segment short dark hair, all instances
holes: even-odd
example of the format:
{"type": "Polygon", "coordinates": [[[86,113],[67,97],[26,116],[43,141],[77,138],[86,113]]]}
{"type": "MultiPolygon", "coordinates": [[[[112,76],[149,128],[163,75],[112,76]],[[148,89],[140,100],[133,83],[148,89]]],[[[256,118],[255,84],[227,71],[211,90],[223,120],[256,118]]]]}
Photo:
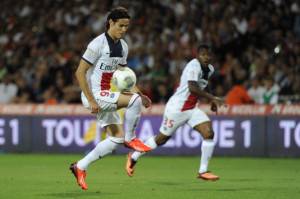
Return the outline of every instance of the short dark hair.
{"type": "Polygon", "coordinates": [[[115,22],[119,19],[125,19],[123,18],[130,19],[130,15],[128,14],[128,10],[126,8],[122,7],[117,7],[113,9],[112,9],[110,13],[108,14],[106,22],[106,28],[108,31],[109,27],[109,20],[111,19],[115,22]]]}
{"type": "Polygon", "coordinates": [[[209,51],[211,51],[211,47],[207,44],[201,44],[198,46],[198,50],[197,48],[198,52],[199,52],[204,49],[205,49],[209,51]]]}

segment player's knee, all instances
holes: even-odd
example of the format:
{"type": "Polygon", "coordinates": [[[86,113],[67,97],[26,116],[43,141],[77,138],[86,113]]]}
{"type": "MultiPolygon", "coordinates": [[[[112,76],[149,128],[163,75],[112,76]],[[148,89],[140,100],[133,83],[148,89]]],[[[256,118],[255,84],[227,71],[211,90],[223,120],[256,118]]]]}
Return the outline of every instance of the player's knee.
{"type": "Polygon", "coordinates": [[[206,139],[214,139],[214,131],[211,129],[207,130],[204,134],[203,132],[203,138],[206,139]]]}
{"type": "Polygon", "coordinates": [[[137,106],[141,106],[142,104],[142,100],[140,96],[141,95],[139,95],[135,93],[135,95],[134,93],[130,99],[129,103],[128,104],[128,108],[134,105],[137,106]]]}
{"type": "Polygon", "coordinates": [[[166,136],[162,134],[160,134],[156,136],[155,141],[158,146],[165,144],[170,138],[170,136],[166,136]]]}

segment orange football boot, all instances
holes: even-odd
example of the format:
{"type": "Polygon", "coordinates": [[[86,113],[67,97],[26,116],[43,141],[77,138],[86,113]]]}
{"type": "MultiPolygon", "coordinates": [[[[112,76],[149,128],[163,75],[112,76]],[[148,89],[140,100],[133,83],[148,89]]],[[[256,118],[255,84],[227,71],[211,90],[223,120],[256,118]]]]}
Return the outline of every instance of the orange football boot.
{"type": "Polygon", "coordinates": [[[126,142],[125,140],[124,145],[127,147],[135,150],[141,152],[147,152],[151,150],[151,148],[146,145],[141,141],[137,138],[132,139],[130,142],[126,142]]]}
{"type": "Polygon", "coordinates": [[[134,167],[137,162],[138,161],[135,161],[131,158],[132,154],[133,153],[128,153],[127,158],[126,164],[125,168],[128,176],[131,177],[133,176],[134,171],[134,167]]]}
{"type": "Polygon", "coordinates": [[[198,178],[209,181],[214,181],[219,180],[219,176],[218,176],[214,174],[209,171],[206,172],[197,174],[199,175],[196,177],[198,178]]]}
{"type": "Polygon", "coordinates": [[[83,190],[87,190],[88,188],[88,187],[85,181],[86,175],[86,171],[84,170],[79,169],[76,164],[77,163],[73,163],[71,164],[69,169],[71,170],[75,177],[77,181],[77,183],[83,190]]]}

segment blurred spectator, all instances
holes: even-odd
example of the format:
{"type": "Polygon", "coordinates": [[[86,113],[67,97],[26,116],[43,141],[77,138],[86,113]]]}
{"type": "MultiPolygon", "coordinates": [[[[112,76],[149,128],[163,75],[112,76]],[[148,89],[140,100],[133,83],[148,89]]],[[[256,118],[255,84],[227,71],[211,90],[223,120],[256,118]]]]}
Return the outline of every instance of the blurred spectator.
{"type": "Polygon", "coordinates": [[[257,78],[253,78],[251,82],[251,85],[249,89],[248,90],[248,95],[253,99],[255,103],[259,104],[263,104],[264,102],[263,96],[265,92],[265,88],[261,85],[259,79],[257,78]]]}
{"type": "Polygon", "coordinates": [[[27,85],[27,83],[25,79],[22,75],[21,73],[17,73],[16,75],[15,73],[15,78],[16,86],[18,87],[18,91],[17,94],[12,101],[14,103],[29,103],[33,101],[34,101],[32,92],[31,87],[27,85]]]}
{"type": "Polygon", "coordinates": [[[58,95],[57,91],[54,86],[51,86],[47,89],[46,89],[42,96],[42,100],[45,104],[54,105],[52,104],[57,104],[58,102],[57,97],[58,99],[58,95]]]}
{"type": "Polygon", "coordinates": [[[12,100],[16,97],[18,89],[17,85],[12,81],[11,76],[5,75],[7,76],[4,76],[0,84],[0,104],[8,103],[12,102],[12,100]]]}
{"type": "Polygon", "coordinates": [[[165,104],[171,96],[173,93],[167,85],[168,84],[163,83],[159,83],[154,90],[153,101],[153,103],[161,103],[165,104]]]}
{"type": "Polygon", "coordinates": [[[142,89],[140,89],[141,91],[141,92],[148,96],[153,102],[154,96],[154,95],[151,82],[150,80],[140,80],[138,83],[138,87],[142,89]]]}
{"type": "Polygon", "coordinates": [[[263,95],[263,100],[264,104],[276,104],[278,103],[279,91],[280,89],[278,85],[274,82],[273,77],[267,77],[266,79],[265,77],[264,83],[265,87],[265,91],[263,95]]]}
{"type": "Polygon", "coordinates": [[[293,73],[292,71],[288,72],[288,74],[286,74],[284,78],[283,77],[280,83],[280,88],[281,86],[280,93],[282,95],[292,95],[294,93],[293,90],[293,85],[296,79],[296,78],[293,73]]]}
{"type": "Polygon", "coordinates": [[[7,69],[4,67],[4,65],[3,61],[1,64],[1,58],[0,61],[0,82],[7,73],[7,69]]]}
{"type": "Polygon", "coordinates": [[[246,88],[244,85],[244,80],[242,77],[238,77],[236,84],[237,82],[237,84],[232,87],[227,94],[225,100],[226,104],[231,105],[251,104],[254,103],[253,99],[249,96],[246,88]]]}

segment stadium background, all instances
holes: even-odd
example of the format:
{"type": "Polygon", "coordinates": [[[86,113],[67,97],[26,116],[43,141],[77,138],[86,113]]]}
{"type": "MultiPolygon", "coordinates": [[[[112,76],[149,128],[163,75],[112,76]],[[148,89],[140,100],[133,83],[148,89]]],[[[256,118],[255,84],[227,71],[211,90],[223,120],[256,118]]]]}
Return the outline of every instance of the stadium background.
{"type": "Polygon", "coordinates": [[[128,59],[128,65],[136,71],[142,90],[150,96],[154,103],[164,103],[177,85],[181,70],[190,58],[194,57],[199,43],[204,42],[209,44],[214,48],[215,56],[213,65],[217,68],[217,73],[212,81],[211,88],[216,95],[223,96],[237,83],[244,82],[247,88],[251,87],[251,79],[258,77],[261,85],[264,77],[271,76],[280,87],[280,102],[299,102],[300,84],[299,75],[300,55],[299,39],[300,29],[299,6],[296,1],[288,0],[283,1],[279,0],[245,1],[244,3],[237,1],[178,1],[174,0],[158,1],[97,1],[93,0],[59,1],[39,1],[29,0],[23,1],[1,1],[0,53],[0,75],[1,83],[11,83],[11,96],[1,96],[1,103],[11,102],[20,103],[36,102],[41,103],[65,103],[80,102],[78,85],[74,78],[74,71],[89,41],[103,31],[107,12],[112,6],[122,5],[128,8],[132,17],[131,25],[126,38],[130,48],[130,53],[128,59]]]}
{"type": "MultiPolygon", "coordinates": [[[[110,198],[122,197],[112,188],[117,183],[125,198],[139,197],[192,198],[205,194],[207,198],[289,198],[299,198],[299,181],[295,176],[299,175],[300,139],[300,55],[300,6],[297,0],[264,0],[254,1],[186,0],[140,1],[76,0],[72,1],[54,0],[45,1],[23,0],[5,0],[0,2],[0,166],[2,179],[0,185],[6,188],[0,190],[0,198],[93,198],[97,197],[110,198]],[[129,181],[119,167],[124,163],[124,157],[116,155],[91,166],[91,172],[100,172],[101,179],[96,176],[88,177],[96,182],[91,188],[94,192],[84,195],[77,190],[72,179],[66,173],[65,168],[69,163],[91,149],[105,134],[98,128],[92,116],[80,106],[79,88],[73,74],[89,41],[103,31],[107,13],[113,6],[121,6],[128,8],[132,18],[129,30],[125,38],[129,46],[128,65],[136,72],[140,89],[153,100],[154,106],[149,110],[144,110],[143,118],[139,126],[138,134],[143,139],[157,132],[164,105],[178,84],[180,73],[187,61],[195,56],[197,45],[203,42],[210,44],[213,48],[216,73],[211,82],[209,90],[214,94],[225,98],[232,88],[238,85],[247,90],[260,88],[260,97],[255,96],[255,104],[230,105],[228,109],[222,109],[219,116],[211,114],[217,136],[215,156],[224,156],[213,158],[212,167],[224,177],[224,181],[214,185],[202,184],[200,189],[197,182],[190,182],[191,171],[196,171],[200,152],[201,138],[186,126],[182,127],[168,144],[145,158],[145,164],[141,163],[139,174],[134,181],[129,181]],[[263,98],[263,94],[268,93],[266,79],[273,79],[270,89],[279,97],[274,103],[263,98]],[[233,158],[228,156],[247,156],[247,159],[233,158]],[[257,159],[256,157],[282,157],[278,159],[264,158],[257,159]],[[174,155],[171,157],[156,157],[156,155],[174,155]],[[136,186],[141,191],[131,190],[131,186],[136,186]],[[104,186],[102,177],[109,183],[104,186]],[[33,155],[28,153],[43,153],[40,155],[33,155]],[[58,173],[60,177],[50,179],[58,173]],[[19,171],[19,165],[26,169],[19,171]],[[261,178],[262,172],[267,179],[261,178]],[[166,191],[159,191],[162,186],[166,191]],[[182,180],[188,183],[182,185],[182,180]],[[66,186],[59,186],[62,182],[66,186]],[[28,179],[27,172],[31,174],[28,179]]],[[[123,154],[129,151],[122,147],[115,153],[123,154]]],[[[202,108],[208,111],[204,100],[202,108]]]]}

